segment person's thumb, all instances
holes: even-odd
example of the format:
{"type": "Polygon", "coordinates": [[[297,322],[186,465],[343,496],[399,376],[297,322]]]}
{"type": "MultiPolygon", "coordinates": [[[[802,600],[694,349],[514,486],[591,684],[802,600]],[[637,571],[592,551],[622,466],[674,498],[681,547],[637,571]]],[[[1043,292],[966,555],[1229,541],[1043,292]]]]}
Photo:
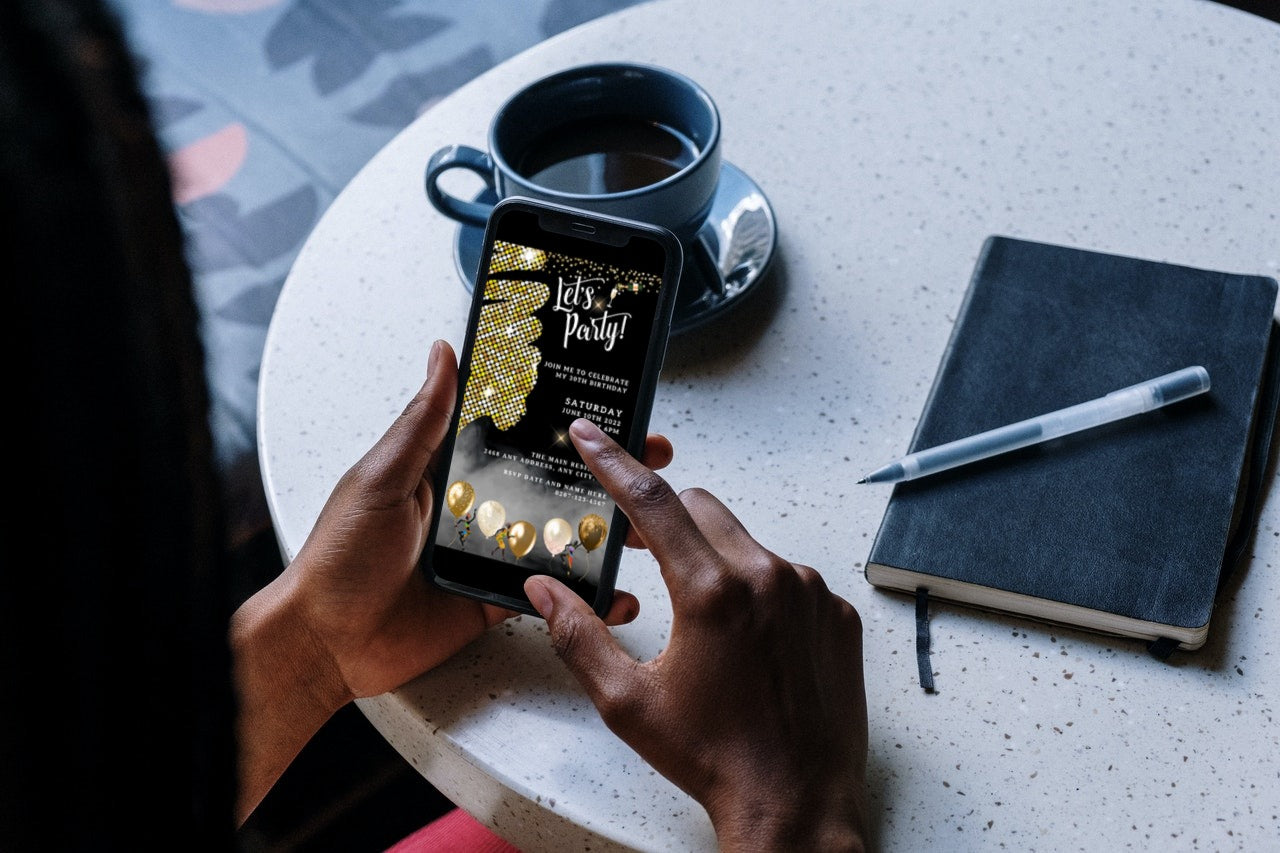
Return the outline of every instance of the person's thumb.
{"type": "Polygon", "coordinates": [[[582,598],[556,579],[547,576],[537,575],[526,580],[524,588],[529,600],[546,621],[555,651],[582,685],[594,703],[599,705],[605,685],[618,683],[613,675],[634,662],[619,645],[606,626],[582,598]]]}

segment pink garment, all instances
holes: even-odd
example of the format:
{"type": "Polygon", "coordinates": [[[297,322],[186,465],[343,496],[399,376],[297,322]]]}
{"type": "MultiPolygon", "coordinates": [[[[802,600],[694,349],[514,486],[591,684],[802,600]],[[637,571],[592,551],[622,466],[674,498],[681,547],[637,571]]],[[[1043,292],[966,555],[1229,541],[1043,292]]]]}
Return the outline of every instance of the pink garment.
{"type": "Polygon", "coordinates": [[[499,837],[460,808],[455,808],[390,847],[385,853],[521,853],[518,849],[499,837]]]}

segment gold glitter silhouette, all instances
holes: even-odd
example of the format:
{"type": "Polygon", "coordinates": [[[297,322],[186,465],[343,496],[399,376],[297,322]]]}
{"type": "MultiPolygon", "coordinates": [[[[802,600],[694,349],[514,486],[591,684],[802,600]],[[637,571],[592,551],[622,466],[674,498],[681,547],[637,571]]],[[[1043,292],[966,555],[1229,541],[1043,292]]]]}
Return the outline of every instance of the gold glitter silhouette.
{"type": "MultiPolygon", "coordinates": [[[[542,332],[542,323],[532,315],[549,299],[550,289],[541,282],[487,278],[474,346],[471,372],[466,386],[459,422],[459,432],[472,421],[488,415],[497,429],[506,430],[518,423],[526,412],[526,399],[537,382],[537,369],[543,355],[535,345],[542,332]]],[[[546,264],[546,252],[500,241],[495,244],[489,273],[542,270],[546,264]]]]}

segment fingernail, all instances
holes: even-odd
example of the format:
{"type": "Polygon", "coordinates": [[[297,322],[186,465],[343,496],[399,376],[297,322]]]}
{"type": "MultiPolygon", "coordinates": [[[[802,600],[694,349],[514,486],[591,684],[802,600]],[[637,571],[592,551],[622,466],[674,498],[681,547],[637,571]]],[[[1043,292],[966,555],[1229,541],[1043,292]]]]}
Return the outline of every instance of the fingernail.
{"type": "Polygon", "coordinates": [[[524,588],[526,594],[536,610],[542,615],[544,619],[549,619],[554,609],[554,602],[545,582],[535,576],[526,580],[524,588]]]}
{"type": "Polygon", "coordinates": [[[583,442],[589,444],[595,444],[601,441],[604,437],[604,433],[592,422],[584,418],[578,418],[570,425],[570,430],[574,437],[583,442]]]}
{"type": "Polygon", "coordinates": [[[439,355],[444,342],[438,339],[432,345],[429,354],[427,366],[427,376],[433,375],[439,355]]]}

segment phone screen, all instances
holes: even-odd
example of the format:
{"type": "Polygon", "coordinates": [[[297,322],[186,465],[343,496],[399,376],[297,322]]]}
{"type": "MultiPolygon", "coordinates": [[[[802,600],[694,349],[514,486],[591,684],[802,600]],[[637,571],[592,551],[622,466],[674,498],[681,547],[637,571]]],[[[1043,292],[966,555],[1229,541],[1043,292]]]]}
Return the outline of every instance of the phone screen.
{"type": "Polygon", "coordinates": [[[532,613],[521,587],[530,574],[549,574],[565,582],[601,613],[608,605],[625,534],[625,518],[583,463],[567,432],[574,419],[585,416],[635,454],[642,449],[656,377],[661,363],[679,266],[678,251],[654,234],[596,223],[594,236],[579,234],[564,215],[499,206],[488,230],[462,367],[463,388],[434,539],[432,570],[440,585],[532,613]]]}

